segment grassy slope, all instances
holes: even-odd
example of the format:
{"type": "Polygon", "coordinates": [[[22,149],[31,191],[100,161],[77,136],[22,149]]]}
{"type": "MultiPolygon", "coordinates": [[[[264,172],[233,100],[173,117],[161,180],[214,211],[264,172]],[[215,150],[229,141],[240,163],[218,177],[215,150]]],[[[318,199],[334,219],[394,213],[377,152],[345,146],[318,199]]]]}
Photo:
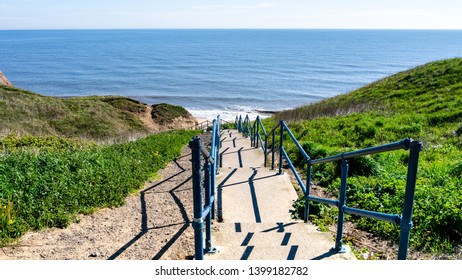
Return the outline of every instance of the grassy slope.
{"type": "Polygon", "coordinates": [[[59,136],[98,139],[121,137],[132,134],[149,132],[136,115],[147,107],[137,101],[122,97],[81,97],[65,99],[43,96],[27,91],[10,87],[0,86],[0,136],[13,132],[22,134],[37,135],[55,135],[59,136]]]}
{"type": "MultiPolygon", "coordinates": [[[[420,157],[414,216],[414,226],[411,236],[411,245],[416,248],[439,252],[446,251],[454,252],[462,237],[462,139],[460,135],[462,120],[462,59],[458,58],[430,63],[383,79],[347,94],[328,99],[318,103],[279,113],[272,119],[267,120],[269,126],[274,124],[277,119],[284,119],[290,122],[291,129],[311,156],[317,158],[345,151],[372,146],[401,139],[407,137],[423,141],[424,149],[420,157]]],[[[400,214],[404,189],[408,152],[399,151],[360,159],[350,164],[350,173],[348,197],[348,204],[367,209],[400,214]]],[[[314,169],[314,179],[335,195],[338,189],[339,183],[337,166],[322,165],[314,169]]],[[[397,228],[385,223],[349,217],[363,228],[393,240],[397,239],[397,228]]],[[[302,169],[306,167],[294,148],[289,146],[289,152],[302,169]]],[[[320,213],[329,218],[325,211],[316,206],[313,213],[320,213]]]]}
{"type": "MultiPolygon", "coordinates": [[[[122,205],[127,194],[137,189],[167,163],[179,155],[182,148],[198,131],[173,131],[155,134],[133,141],[119,141],[113,145],[99,145],[93,140],[119,140],[148,134],[149,130],[138,117],[148,111],[147,105],[125,97],[107,96],[94,96],[63,99],[43,96],[13,87],[0,86],[0,245],[5,244],[20,236],[29,229],[39,229],[45,227],[66,227],[77,213],[89,213],[96,208],[122,205]]],[[[162,105],[162,115],[156,115],[155,121],[160,124],[181,112],[189,113],[182,107],[167,105],[162,105]]]]}
{"type": "Polygon", "coordinates": [[[141,186],[161,168],[180,154],[182,147],[197,133],[193,131],[172,131],[152,135],[134,141],[111,145],[84,144],[79,146],[77,140],[70,140],[54,137],[40,138],[26,137],[16,141],[11,140],[4,144],[8,152],[0,155],[0,245],[20,236],[29,229],[39,229],[45,227],[66,227],[77,213],[88,213],[99,207],[110,207],[122,205],[126,196],[141,186]]]}

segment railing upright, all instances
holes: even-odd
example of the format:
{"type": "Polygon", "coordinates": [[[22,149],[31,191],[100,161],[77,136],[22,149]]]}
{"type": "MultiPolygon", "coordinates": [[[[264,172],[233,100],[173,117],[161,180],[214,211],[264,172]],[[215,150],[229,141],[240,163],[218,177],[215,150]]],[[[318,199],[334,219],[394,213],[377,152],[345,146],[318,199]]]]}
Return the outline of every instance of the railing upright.
{"type": "Polygon", "coordinates": [[[305,207],[304,218],[304,222],[307,223],[309,218],[309,206],[310,200],[309,200],[311,184],[311,175],[312,169],[311,162],[311,158],[310,158],[307,163],[306,181],[305,196],[305,207]]]}
{"type": "MultiPolygon", "coordinates": [[[[204,201],[206,206],[210,206],[213,205],[212,202],[211,198],[212,194],[212,181],[214,177],[215,176],[211,176],[213,171],[213,166],[207,159],[204,164],[204,192],[205,190],[204,201]]],[[[211,233],[212,219],[211,215],[213,215],[213,211],[210,213],[205,220],[206,235],[205,240],[205,251],[209,253],[212,249],[212,238],[211,233]]]]}
{"type": "Polygon", "coordinates": [[[268,143],[268,135],[265,134],[265,138],[264,145],[265,143],[264,150],[264,167],[267,167],[267,159],[268,143]]]}
{"type": "Polygon", "coordinates": [[[203,237],[203,230],[204,222],[202,218],[203,214],[202,197],[202,183],[201,160],[201,148],[202,142],[200,138],[196,136],[191,141],[189,145],[192,151],[192,155],[193,189],[193,193],[194,207],[193,205],[194,215],[192,225],[194,229],[195,247],[195,260],[203,260],[204,251],[203,246],[204,242],[203,237]]]}
{"type": "Polygon", "coordinates": [[[241,134],[243,131],[243,123],[242,116],[239,116],[238,125],[238,130],[241,134]]]}
{"type": "Polygon", "coordinates": [[[197,136],[192,139],[189,144],[192,155],[192,160],[193,204],[194,215],[192,225],[194,229],[195,249],[195,260],[203,260],[205,253],[211,253],[216,251],[212,246],[212,221],[215,217],[216,176],[218,172],[219,152],[221,143],[220,138],[220,117],[212,121],[212,137],[210,153],[203,144],[201,138],[197,136]],[[202,202],[202,189],[204,189],[204,206],[202,202]],[[204,238],[203,234],[205,224],[205,249],[204,246],[204,238]],[[202,155],[204,155],[205,161],[202,166],[202,155]],[[204,177],[202,177],[202,167],[204,172],[204,177]],[[201,184],[203,179],[204,186],[201,184]]]}
{"type": "Polygon", "coordinates": [[[341,165],[341,184],[339,201],[338,206],[339,210],[338,212],[337,231],[335,245],[334,249],[338,252],[345,252],[345,250],[342,246],[343,242],[344,216],[344,208],[346,205],[346,194],[347,184],[348,170],[349,166],[348,165],[347,160],[343,159],[341,165]]]}
{"type": "Polygon", "coordinates": [[[276,134],[275,129],[276,129],[275,127],[272,131],[272,160],[271,169],[274,170],[275,154],[275,132],[276,134]]]}
{"type": "MultiPolygon", "coordinates": [[[[211,149],[210,154],[214,157],[214,161],[211,165],[211,171],[212,175],[211,180],[211,186],[214,186],[209,194],[210,196],[214,196],[215,194],[215,189],[216,181],[215,183],[216,178],[217,168],[217,163],[219,162],[217,156],[216,143],[217,145],[217,124],[216,120],[213,120],[212,129],[212,134],[211,149]]],[[[212,219],[216,218],[215,217],[214,211],[211,212],[212,219]]],[[[215,205],[213,202],[212,206],[212,210],[216,209],[215,208],[214,205],[215,205]]]]}
{"type": "Polygon", "coordinates": [[[259,146],[259,127],[258,116],[257,118],[254,125],[254,143],[253,147],[258,148],[259,146]]]}
{"type": "Polygon", "coordinates": [[[419,154],[422,149],[422,143],[418,141],[413,141],[409,143],[410,155],[408,165],[407,177],[403,210],[400,226],[400,234],[398,256],[398,260],[403,260],[407,259],[407,250],[409,242],[410,231],[412,227],[412,216],[414,201],[415,190],[417,175],[418,166],[419,154]]]}
{"type": "Polygon", "coordinates": [[[284,149],[283,146],[283,141],[284,131],[283,122],[281,119],[280,124],[280,135],[279,152],[279,170],[278,174],[280,175],[284,172],[282,172],[283,156],[284,149]]]}

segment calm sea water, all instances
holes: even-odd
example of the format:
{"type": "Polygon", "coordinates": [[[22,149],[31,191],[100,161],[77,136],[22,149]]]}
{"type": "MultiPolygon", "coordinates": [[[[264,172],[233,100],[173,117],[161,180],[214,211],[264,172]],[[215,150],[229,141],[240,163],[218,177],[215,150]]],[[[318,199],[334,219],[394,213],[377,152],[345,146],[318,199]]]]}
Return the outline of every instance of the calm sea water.
{"type": "Polygon", "coordinates": [[[0,70],[18,87],[46,95],[62,97],[92,95],[123,95],[151,104],[166,102],[183,106],[199,117],[212,117],[219,113],[226,118],[234,118],[236,112],[254,114],[256,110],[271,111],[296,107],[350,91],[393,73],[435,60],[462,56],[462,31],[389,31],[351,30],[57,30],[53,31],[0,31],[0,70]]]}

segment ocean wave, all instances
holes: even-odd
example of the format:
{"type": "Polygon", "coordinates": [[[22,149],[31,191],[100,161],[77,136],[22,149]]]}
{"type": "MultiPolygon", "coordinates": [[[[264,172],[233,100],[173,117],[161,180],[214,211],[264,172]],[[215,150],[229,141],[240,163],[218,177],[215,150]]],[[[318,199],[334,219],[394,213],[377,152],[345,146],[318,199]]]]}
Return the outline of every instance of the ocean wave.
{"type": "Polygon", "coordinates": [[[271,116],[271,110],[255,109],[245,108],[244,106],[240,109],[218,109],[208,110],[194,109],[186,108],[193,116],[199,119],[206,119],[210,120],[214,119],[219,115],[222,120],[233,122],[235,121],[236,117],[241,116],[244,118],[248,115],[251,120],[252,120],[259,116],[263,118],[271,116]]]}

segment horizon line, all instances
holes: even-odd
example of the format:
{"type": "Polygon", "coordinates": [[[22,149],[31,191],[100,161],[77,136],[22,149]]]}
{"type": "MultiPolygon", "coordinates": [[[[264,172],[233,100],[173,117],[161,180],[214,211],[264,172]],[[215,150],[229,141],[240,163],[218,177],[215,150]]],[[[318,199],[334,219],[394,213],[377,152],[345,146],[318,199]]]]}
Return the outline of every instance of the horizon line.
{"type": "Polygon", "coordinates": [[[76,30],[74,31],[85,30],[115,30],[113,31],[120,30],[317,30],[324,31],[322,30],[330,31],[328,30],[337,31],[335,30],[342,31],[374,31],[372,30],[381,31],[462,31],[462,28],[302,28],[304,27],[296,28],[254,28],[212,28],[190,28],[184,27],[186,28],[32,28],[30,29],[26,28],[0,29],[0,31],[69,31],[76,30]]]}

